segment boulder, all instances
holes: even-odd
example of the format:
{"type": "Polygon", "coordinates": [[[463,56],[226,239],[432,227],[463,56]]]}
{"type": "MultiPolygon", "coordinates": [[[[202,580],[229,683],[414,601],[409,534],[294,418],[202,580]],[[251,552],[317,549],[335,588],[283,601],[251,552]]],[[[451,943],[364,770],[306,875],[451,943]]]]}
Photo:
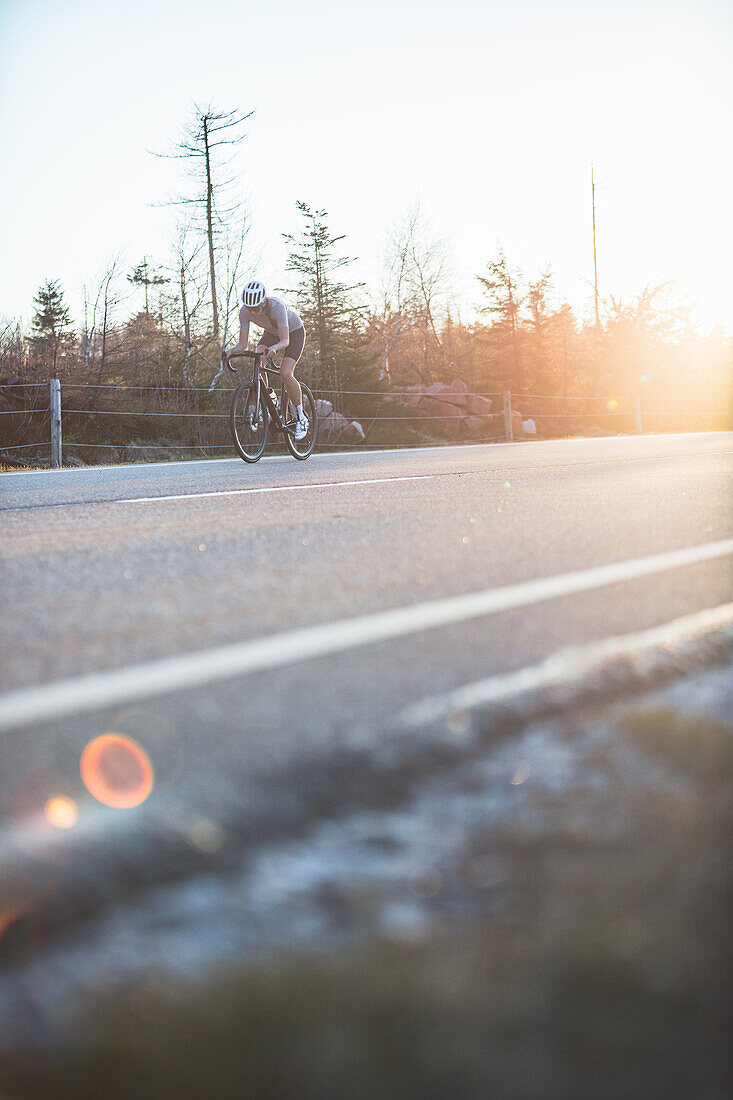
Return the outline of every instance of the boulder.
{"type": "Polygon", "coordinates": [[[316,402],[316,410],[319,421],[325,420],[333,411],[333,406],[332,402],[326,400],[318,399],[316,402]]]}
{"type": "Polygon", "coordinates": [[[338,412],[333,411],[321,421],[319,421],[318,430],[319,439],[323,442],[336,442],[349,422],[338,412]]]}
{"type": "Polygon", "coordinates": [[[468,399],[468,391],[465,383],[460,380],[456,379],[449,386],[442,383],[436,383],[430,386],[425,392],[425,398],[438,401],[462,408],[466,407],[468,399]]]}
{"type": "Polygon", "coordinates": [[[365,433],[360,423],[353,421],[346,425],[338,440],[343,443],[357,444],[365,441],[365,433]]]}
{"type": "Polygon", "coordinates": [[[468,412],[469,395],[465,394],[444,393],[444,394],[435,395],[431,400],[436,400],[448,407],[452,406],[457,411],[468,412]]]}
{"type": "Polygon", "coordinates": [[[434,396],[422,398],[417,411],[420,415],[427,417],[454,417],[459,411],[457,407],[451,403],[444,402],[434,396]]]}
{"type": "Polygon", "coordinates": [[[473,435],[477,435],[486,429],[486,421],[484,417],[467,417],[460,421],[460,434],[469,436],[473,435]]]}
{"type": "Polygon", "coordinates": [[[441,383],[436,383],[432,385],[426,390],[426,394],[431,396],[436,395],[446,396],[444,395],[463,396],[468,395],[468,388],[465,382],[459,379],[455,379],[448,385],[441,383]]]}
{"type": "Polygon", "coordinates": [[[491,400],[474,394],[469,394],[467,401],[467,410],[470,416],[485,416],[490,414],[492,405],[491,400]]]}

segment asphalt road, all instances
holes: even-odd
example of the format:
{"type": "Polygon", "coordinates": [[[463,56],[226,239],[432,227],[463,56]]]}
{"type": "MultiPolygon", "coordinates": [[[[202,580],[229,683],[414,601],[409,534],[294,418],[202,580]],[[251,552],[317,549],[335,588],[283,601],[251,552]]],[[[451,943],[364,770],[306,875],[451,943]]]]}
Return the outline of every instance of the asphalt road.
{"type": "Polygon", "coordinates": [[[274,457],[249,468],[238,460],[0,474],[0,706],[66,681],[65,710],[56,717],[53,691],[42,718],[20,721],[0,731],[2,816],[33,811],[54,793],[80,794],[79,754],[91,737],[110,728],[134,735],[151,754],[159,790],[192,789],[211,803],[230,777],[256,773],[355,741],[374,744],[398,713],[422,700],[494,674],[527,668],[561,648],[648,628],[731,600],[730,550],[704,559],[638,568],[636,575],[593,574],[576,589],[543,585],[543,580],[695,547],[712,547],[731,537],[730,474],[733,435],[717,433],[313,456],[306,464],[274,457]],[[129,668],[145,670],[153,686],[138,694],[121,680],[113,703],[95,706],[81,677],[129,668]],[[256,669],[263,638],[279,635],[269,667],[256,669]],[[485,614],[456,598],[490,593],[485,614]],[[428,622],[436,601],[447,601],[440,626],[428,622]],[[215,670],[196,687],[197,668],[208,663],[215,670]],[[496,605],[495,590],[512,590],[508,603],[496,605]],[[352,636],[355,619],[366,622],[363,635],[352,636]]]}

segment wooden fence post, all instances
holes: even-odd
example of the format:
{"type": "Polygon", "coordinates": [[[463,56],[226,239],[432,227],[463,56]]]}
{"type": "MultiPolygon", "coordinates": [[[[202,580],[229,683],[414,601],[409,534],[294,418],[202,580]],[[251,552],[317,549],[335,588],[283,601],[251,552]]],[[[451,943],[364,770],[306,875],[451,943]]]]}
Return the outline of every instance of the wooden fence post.
{"type": "Polygon", "coordinates": [[[635,394],[633,399],[635,434],[643,434],[642,417],[641,402],[641,398],[639,394],[635,394]]]}
{"type": "Polygon", "coordinates": [[[51,430],[51,466],[59,469],[62,465],[62,437],[61,414],[61,399],[60,382],[58,378],[51,378],[50,383],[51,430]]]}
{"type": "Polygon", "coordinates": [[[513,432],[512,416],[511,395],[511,391],[504,391],[503,396],[504,417],[505,431],[505,437],[506,441],[513,441],[514,437],[513,432]]]}

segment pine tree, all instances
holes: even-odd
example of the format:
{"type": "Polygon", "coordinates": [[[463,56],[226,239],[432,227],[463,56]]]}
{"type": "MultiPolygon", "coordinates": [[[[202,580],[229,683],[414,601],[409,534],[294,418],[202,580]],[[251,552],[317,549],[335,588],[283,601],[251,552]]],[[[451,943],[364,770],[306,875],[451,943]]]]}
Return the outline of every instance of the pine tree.
{"type": "Polygon", "coordinates": [[[366,346],[367,340],[362,323],[362,308],[354,302],[353,293],[363,287],[362,283],[350,284],[340,281],[338,273],[354,261],[338,253],[336,246],[344,239],[344,235],[333,236],[328,228],[326,210],[312,210],[306,203],[298,201],[295,206],[304,219],[305,225],[298,236],[283,234],[291,249],[286,270],[297,273],[298,283],[293,289],[299,311],[309,334],[311,377],[314,388],[325,387],[337,390],[370,368],[366,346]]]}
{"type": "Polygon", "coordinates": [[[56,376],[58,355],[63,346],[71,338],[70,326],[71,320],[69,311],[65,304],[59,280],[47,280],[39,289],[33,300],[36,310],[32,323],[35,346],[43,357],[51,360],[52,376],[56,376]]]}
{"type": "Polygon", "coordinates": [[[494,371],[503,386],[509,385],[512,390],[521,392],[524,388],[523,334],[521,330],[520,310],[524,299],[521,272],[515,272],[510,266],[501,248],[496,260],[488,263],[485,275],[477,277],[488,298],[487,304],[480,308],[480,312],[491,317],[493,324],[487,335],[491,337],[492,355],[494,362],[494,371]]]}
{"type": "Polygon", "coordinates": [[[146,256],[133,270],[127,277],[128,282],[136,286],[143,286],[145,295],[145,312],[150,313],[149,302],[149,287],[158,286],[171,282],[169,278],[156,273],[157,269],[151,266],[148,262],[146,256]]]}

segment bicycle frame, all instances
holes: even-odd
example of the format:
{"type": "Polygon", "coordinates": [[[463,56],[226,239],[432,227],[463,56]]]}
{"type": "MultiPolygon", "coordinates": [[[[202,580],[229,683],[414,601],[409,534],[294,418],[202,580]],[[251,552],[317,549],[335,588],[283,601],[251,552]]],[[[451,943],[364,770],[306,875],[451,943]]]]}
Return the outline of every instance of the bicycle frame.
{"type": "MultiPolygon", "coordinates": [[[[295,423],[285,423],[281,417],[280,411],[271,400],[269,393],[269,385],[262,385],[262,372],[275,375],[281,380],[281,409],[285,407],[285,402],[287,397],[284,383],[278,367],[272,367],[262,363],[263,353],[248,351],[234,353],[230,358],[248,358],[253,360],[250,382],[256,386],[256,401],[262,400],[267,408],[271,424],[276,432],[294,434],[295,423]]],[[[230,368],[237,373],[236,368],[230,368]]],[[[269,381],[265,376],[265,382],[269,381]]]]}

